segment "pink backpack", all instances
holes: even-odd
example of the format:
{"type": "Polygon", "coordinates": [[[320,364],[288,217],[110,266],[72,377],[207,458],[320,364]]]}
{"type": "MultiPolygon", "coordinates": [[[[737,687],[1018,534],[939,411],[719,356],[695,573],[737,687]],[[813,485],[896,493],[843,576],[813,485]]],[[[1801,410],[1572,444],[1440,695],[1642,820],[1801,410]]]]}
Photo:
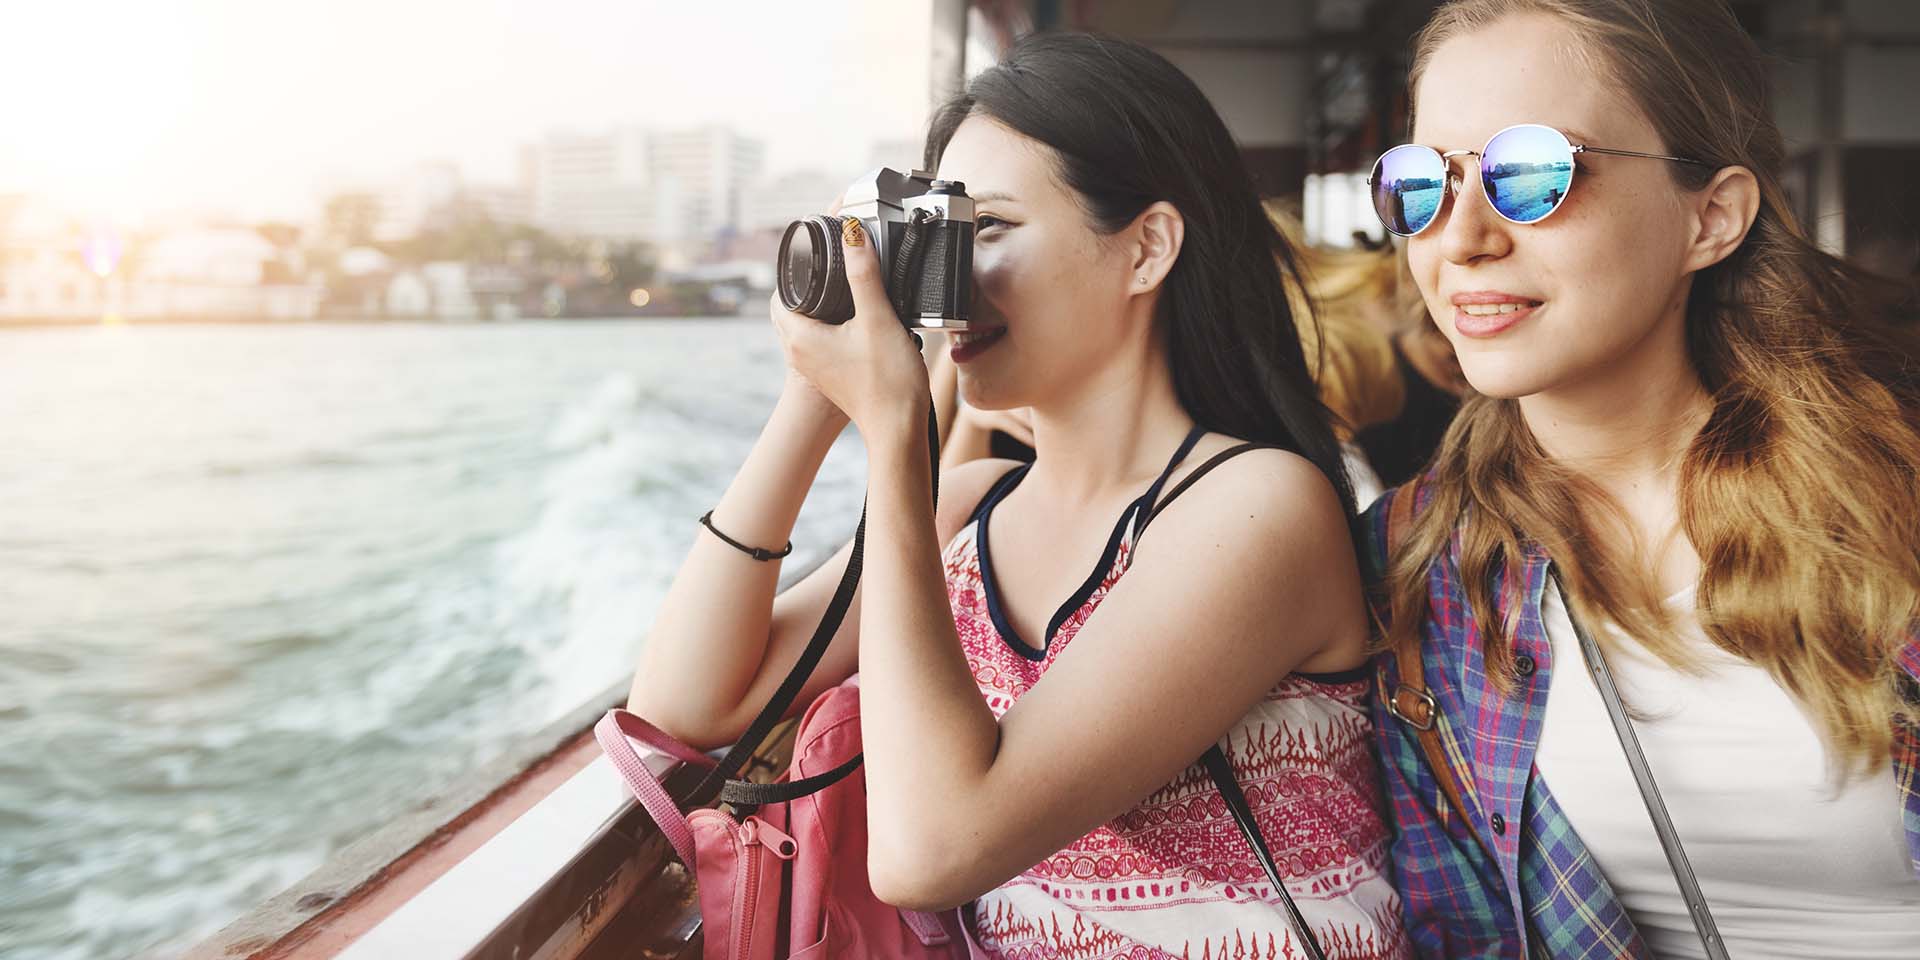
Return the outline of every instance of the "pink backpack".
{"type": "Polygon", "coordinates": [[[595,728],[601,746],[682,860],[696,874],[707,960],[763,960],[776,957],[965,958],[970,954],[957,914],[936,915],[894,908],[879,901],[868,888],[865,772],[861,770],[858,683],[851,680],[817,698],[800,722],[788,775],[778,784],[729,783],[720,794],[741,816],[706,807],[683,814],[628,741],[630,737],[685,761],[712,768],[716,762],[622,709],[611,710],[595,728]]]}

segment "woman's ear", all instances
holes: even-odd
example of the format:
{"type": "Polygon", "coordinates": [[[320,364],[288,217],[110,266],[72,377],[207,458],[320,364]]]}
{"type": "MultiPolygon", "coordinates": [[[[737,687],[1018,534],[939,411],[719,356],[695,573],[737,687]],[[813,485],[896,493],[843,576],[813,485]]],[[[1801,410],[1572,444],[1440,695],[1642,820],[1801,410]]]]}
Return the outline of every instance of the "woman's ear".
{"type": "Polygon", "coordinates": [[[1705,269],[1725,259],[1741,244],[1756,219],[1760,200],[1758,183],[1751,171],[1742,166],[1730,166],[1720,170],[1699,193],[1695,202],[1696,229],[1686,257],[1689,271],[1705,269]]]}
{"type": "Polygon", "coordinates": [[[1129,230],[1133,255],[1127,282],[1130,292],[1145,293],[1157,290],[1177,259],[1184,241],[1184,218],[1173,205],[1163,200],[1150,205],[1138,215],[1129,230]]]}

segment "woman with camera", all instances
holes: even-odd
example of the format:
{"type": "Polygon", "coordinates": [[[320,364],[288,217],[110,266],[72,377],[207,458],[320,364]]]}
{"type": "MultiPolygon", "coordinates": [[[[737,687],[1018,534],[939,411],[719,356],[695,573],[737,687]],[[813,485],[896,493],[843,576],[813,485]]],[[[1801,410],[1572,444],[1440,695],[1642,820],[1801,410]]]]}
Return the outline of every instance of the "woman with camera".
{"type": "Polygon", "coordinates": [[[1442,6],[1416,42],[1412,144],[1388,151],[1374,168],[1375,208],[1406,244],[1413,277],[1473,388],[1426,476],[1384,497],[1367,518],[1389,628],[1377,728],[1398,831],[1394,861],[1417,948],[1429,957],[1913,957],[1920,937],[1920,551],[1920,356],[1883,324],[1856,271],[1815,247],[1796,222],[1781,181],[1785,148],[1767,102],[1767,63],[1730,8],[1718,0],[1464,0],[1442,6]]]}
{"type": "MultiPolygon", "coordinates": [[[[856,314],[839,326],[773,308],[791,370],[768,426],[709,518],[733,542],[773,550],[785,543],[811,477],[849,419],[866,440],[870,482],[862,587],[801,702],[858,673],[868,795],[869,880],[883,900],[928,911],[970,904],[970,932],[989,956],[1203,956],[1246,945],[1264,956],[1301,955],[1297,933],[1200,756],[1217,746],[1314,937],[1332,957],[1404,957],[1368,738],[1365,617],[1350,534],[1340,452],[1310,381],[1277,263],[1291,265],[1223,124],[1193,83],[1158,55],[1126,42],[1052,33],[1024,39],[934,117],[927,165],[964,184],[976,203],[973,322],[950,346],[966,402],[985,409],[1029,408],[1037,459],[1028,467],[997,459],[969,462],[940,477],[937,514],[929,496],[928,373],[883,290],[867,231],[854,219],[841,236],[856,314]]],[[[776,597],[777,569],[702,531],[659,613],[631,691],[631,708],[684,740],[707,746],[730,742],[789,670],[838,582],[847,553],[776,597]]]]}

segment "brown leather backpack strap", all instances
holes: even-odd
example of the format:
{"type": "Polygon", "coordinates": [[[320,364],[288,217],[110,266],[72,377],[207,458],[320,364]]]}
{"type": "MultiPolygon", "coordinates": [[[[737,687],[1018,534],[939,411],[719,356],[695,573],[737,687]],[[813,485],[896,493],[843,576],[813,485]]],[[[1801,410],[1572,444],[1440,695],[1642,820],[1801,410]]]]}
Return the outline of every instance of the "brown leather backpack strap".
{"type": "Polygon", "coordinates": [[[1431,774],[1450,805],[1454,816],[1458,816],[1467,830],[1491,857],[1493,852],[1471,822],[1469,808],[1464,801],[1464,791],[1454,765],[1448,757],[1440,727],[1441,722],[1436,701],[1425,682],[1422,659],[1417,649],[1403,646],[1395,650],[1395,658],[1401,680],[1388,701],[1389,712],[1414,729],[1431,774]]]}
{"type": "MultiPolygon", "coordinates": [[[[1462,825],[1491,859],[1495,852],[1473,824],[1464,797],[1465,792],[1455,766],[1449,759],[1441,730],[1442,719],[1436,700],[1426,682],[1423,661],[1416,636],[1415,642],[1396,645],[1393,654],[1400,682],[1390,691],[1381,690],[1389,713],[1414,730],[1432,775],[1462,825]]],[[[1419,491],[1418,479],[1396,494],[1389,508],[1387,523],[1387,552],[1389,559],[1404,540],[1412,518],[1419,491]]]]}

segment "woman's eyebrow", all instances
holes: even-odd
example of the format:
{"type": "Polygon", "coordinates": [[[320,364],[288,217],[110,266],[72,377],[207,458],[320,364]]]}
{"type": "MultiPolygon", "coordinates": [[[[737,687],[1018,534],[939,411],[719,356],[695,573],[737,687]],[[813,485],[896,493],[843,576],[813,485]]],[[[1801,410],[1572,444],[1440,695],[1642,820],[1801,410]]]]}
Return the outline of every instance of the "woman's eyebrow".
{"type": "Polygon", "coordinates": [[[1009,194],[1002,192],[993,192],[989,192],[974,194],[973,197],[976,203],[1004,201],[1009,202],[1015,202],[1016,198],[1009,194]]]}

